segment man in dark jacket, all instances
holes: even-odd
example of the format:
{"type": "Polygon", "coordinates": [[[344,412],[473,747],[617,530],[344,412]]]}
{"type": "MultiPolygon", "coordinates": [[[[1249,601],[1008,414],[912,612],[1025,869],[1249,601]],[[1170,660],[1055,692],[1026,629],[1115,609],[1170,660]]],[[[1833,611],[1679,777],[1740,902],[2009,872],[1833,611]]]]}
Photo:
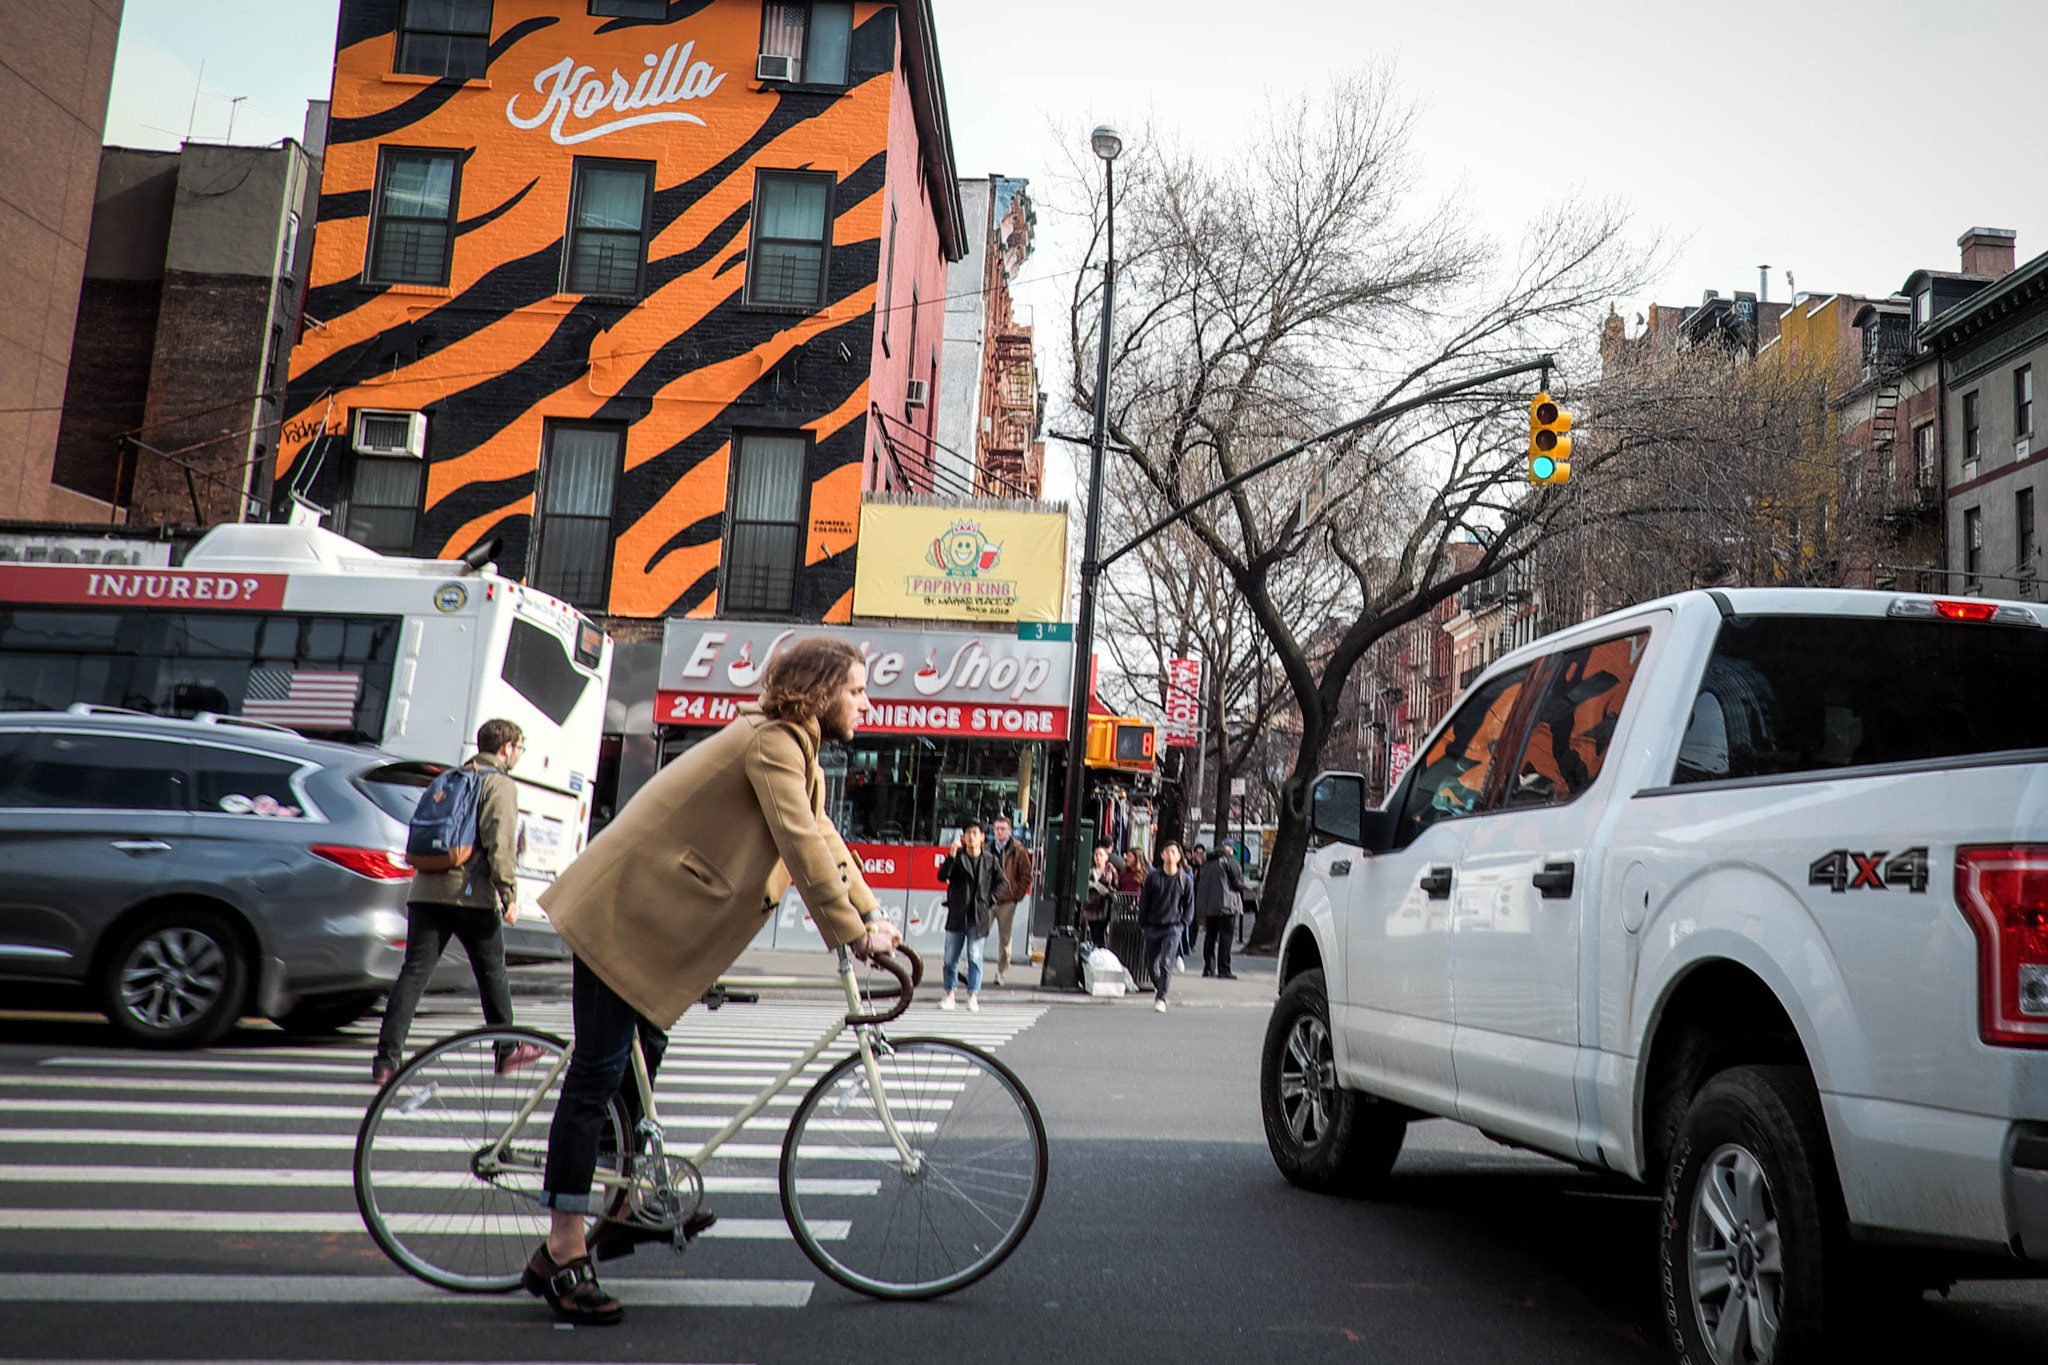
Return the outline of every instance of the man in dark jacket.
{"type": "Polygon", "coordinates": [[[993,910],[994,921],[1000,936],[995,974],[996,984],[1001,985],[1010,962],[1014,922],[1017,906],[1032,890],[1032,859],[1029,849],[1012,837],[1012,824],[1006,816],[998,815],[992,823],[993,853],[999,860],[1002,875],[993,910]]]}
{"type": "Polygon", "coordinates": [[[1138,918],[1143,935],[1145,959],[1155,985],[1155,1011],[1165,1012],[1170,975],[1179,957],[1182,938],[1194,916],[1192,880],[1181,865],[1179,844],[1170,840],[1160,848],[1160,866],[1148,874],[1141,890],[1138,918]]]}
{"type": "MultiPolygon", "coordinates": [[[[513,1016],[501,925],[518,919],[516,869],[520,834],[517,786],[509,774],[524,750],[523,731],[507,719],[486,720],[477,734],[478,752],[463,768],[483,774],[478,802],[475,852],[462,868],[415,874],[409,896],[406,955],[401,972],[388,997],[373,1066],[373,1081],[381,1086],[397,1069],[417,1004],[451,937],[459,938],[467,952],[480,993],[486,1021],[492,1025],[511,1025],[513,1016]]],[[[499,1060],[503,1071],[539,1057],[536,1046],[526,1044],[499,1060]]]]}
{"type": "Polygon", "coordinates": [[[984,937],[988,933],[1002,877],[1000,861],[984,842],[982,827],[972,821],[954,841],[939,870],[946,885],[947,916],[942,975],[943,994],[938,1006],[943,1010],[955,1009],[955,988],[962,951],[968,953],[967,1006],[970,1011],[979,1011],[978,995],[983,969],[984,937]]]}
{"type": "Polygon", "coordinates": [[[1226,846],[1221,845],[1208,857],[1195,877],[1195,912],[1199,922],[1205,926],[1203,945],[1203,976],[1235,979],[1231,969],[1230,954],[1238,917],[1242,911],[1245,880],[1241,867],[1226,846]]]}

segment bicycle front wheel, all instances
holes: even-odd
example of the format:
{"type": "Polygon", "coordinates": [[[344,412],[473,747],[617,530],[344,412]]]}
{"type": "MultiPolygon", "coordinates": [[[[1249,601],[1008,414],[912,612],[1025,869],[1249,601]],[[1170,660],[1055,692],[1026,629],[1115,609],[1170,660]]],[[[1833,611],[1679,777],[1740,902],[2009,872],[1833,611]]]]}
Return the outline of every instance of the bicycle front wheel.
{"type": "MultiPolygon", "coordinates": [[[[524,1027],[492,1027],[454,1035],[423,1050],[406,1063],[371,1103],[358,1133],[354,1169],[356,1198],[370,1236],[402,1269],[431,1284],[461,1292],[504,1292],[519,1287],[526,1262],[548,1227],[549,1213],[538,1201],[557,1091],[542,1095],[520,1131],[502,1150],[504,1169],[492,1169],[485,1158],[566,1051],[564,1040],[524,1027]],[[508,1074],[498,1074],[498,1061],[522,1043],[540,1048],[540,1058],[508,1074]]],[[[619,1099],[613,1099],[600,1131],[600,1164],[615,1170],[627,1128],[619,1099]]]]}
{"type": "Polygon", "coordinates": [[[1004,1260],[1024,1238],[1043,1200],[1049,1156],[1044,1126],[1029,1092],[1007,1067],[980,1049],[947,1040],[922,1038],[894,1042],[877,1060],[883,1097],[914,1158],[909,1170],[887,1132],[861,1056],[850,1056],[828,1071],[800,1102],[784,1140],[779,1181],[784,1213],[800,1247],[821,1270],[846,1287],[885,1299],[926,1299],[952,1292],[980,1279],[1004,1260]]]}

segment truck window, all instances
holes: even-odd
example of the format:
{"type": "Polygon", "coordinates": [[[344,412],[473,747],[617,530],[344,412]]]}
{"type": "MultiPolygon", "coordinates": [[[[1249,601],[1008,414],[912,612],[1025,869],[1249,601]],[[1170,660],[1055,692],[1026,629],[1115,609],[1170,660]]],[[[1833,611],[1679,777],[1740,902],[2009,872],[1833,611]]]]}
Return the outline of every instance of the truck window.
{"type": "Polygon", "coordinates": [[[1626,697],[1649,640],[1649,631],[1639,632],[1551,655],[1543,693],[1533,709],[1529,734],[1515,778],[1503,798],[1503,806],[1523,807],[1566,804],[1588,789],[1598,777],[1612,742],[1626,697]]]}
{"type": "Polygon", "coordinates": [[[1856,617],[1759,616],[1724,621],[1694,704],[1672,777],[1673,784],[1780,775],[2048,747],[2048,630],[1958,622],[1856,617]]]}
{"type": "Polygon", "coordinates": [[[1484,683],[1457,711],[1424,756],[1408,785],[1391,846],[1404,847],[1436,820],[1473,813],[1483,798],[1497,745],[1501,742],[1530,670],[1525,665],[1484,683]]]}

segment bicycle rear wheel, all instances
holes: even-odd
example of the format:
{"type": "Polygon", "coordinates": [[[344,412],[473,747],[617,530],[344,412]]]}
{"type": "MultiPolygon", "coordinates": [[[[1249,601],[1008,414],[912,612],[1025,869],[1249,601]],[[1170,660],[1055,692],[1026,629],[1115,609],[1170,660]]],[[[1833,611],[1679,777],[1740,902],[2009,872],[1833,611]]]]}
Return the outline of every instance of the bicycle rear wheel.
{"type": "MultiPolygon", "coordinates": [[[[519,1287],[523,1268],[548,1227],[549,1211],[537,1203],[556,1093],[545,1094],[503,1156],[531,1168],[481,1175],[479,1162],[566,1051],[564,1040],[528,1028],[493,1027],[454,1035],[418,1053],[399,1070],[370,1105],[357,1136],[354,1173],[357,1202],[371,1237],[402,1269],[431,1284],[461,1292],[504,1292],[519,1287]],[[496,1058],[523,1042],[541,1048],[541,1058],[509,1075],[497,1075],[496,1058]]],[[[614,1169],[628,1129],[620,1100],[613,1098],[600,1133],[600,1165],[614,1169]]]]}
{"type": "Polygon", "coordinates": [[[886,1299],[929,1299],[972,1284],[1000,1264],[1019,1245],[1040,1208],[1047,1182],[1048,1154],[1044,1126],[1029,1092],[1009,1069],[984,1051],[948,1040],[922,1038],[897,1041],[877,1062],[889,1109],[918,1161],[910,1173],[884,1129],[861,1056],[849,1056],[826,1073],[800,1102],[785,1138],[778,1178],[785,1215],[800,1247],[822,1271],[848,1288],[886,1299]]]}

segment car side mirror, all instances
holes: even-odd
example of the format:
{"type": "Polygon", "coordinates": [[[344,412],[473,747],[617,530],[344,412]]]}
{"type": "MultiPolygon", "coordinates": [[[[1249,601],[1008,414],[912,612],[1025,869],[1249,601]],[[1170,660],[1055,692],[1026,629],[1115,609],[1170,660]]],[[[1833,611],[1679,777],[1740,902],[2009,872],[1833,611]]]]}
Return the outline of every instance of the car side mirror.
{"type": "Polygon", "coordinates": [[[1309,822],[1312,837],[1321,842],[1336,842],[1362,846],[1366,786],[1364,776],[1355,773],[1329,772],[1318,775],[1311,787],[1309,822]]]}

